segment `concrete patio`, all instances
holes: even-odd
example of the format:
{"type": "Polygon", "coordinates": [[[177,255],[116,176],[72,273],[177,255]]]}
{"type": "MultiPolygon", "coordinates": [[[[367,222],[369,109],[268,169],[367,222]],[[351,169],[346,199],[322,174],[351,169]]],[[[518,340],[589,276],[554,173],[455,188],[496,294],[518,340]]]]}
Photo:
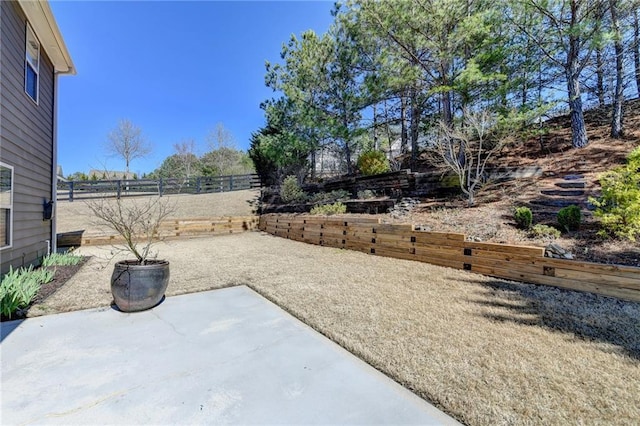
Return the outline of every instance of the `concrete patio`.
{"type": "Polygon", "coordinates": [[[245,286],[171,297],[152,310],[127,315],[109,307],[40,317],[2,324],[2,385],[1,424],[396,424],[457,424],[454,420],[245,286]]]}

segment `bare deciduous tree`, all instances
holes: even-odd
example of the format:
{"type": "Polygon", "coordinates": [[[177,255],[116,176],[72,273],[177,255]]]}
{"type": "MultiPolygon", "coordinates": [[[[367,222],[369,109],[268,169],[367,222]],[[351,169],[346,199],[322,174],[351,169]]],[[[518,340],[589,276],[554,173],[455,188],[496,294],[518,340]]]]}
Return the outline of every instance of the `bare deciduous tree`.
{"type": "Polygon", "coordinates": [[[135,125],[128,119],[124,119],[119,122],[117,127],[109,133],[105,147],[109,154],[123,158],[125,161],[127,174],[129,171],[129,167],[132,160],[144,157],[151,152],[151,146],[143,137],[140,128],[135,125]]]}
{"type": "Polygon", "coordinates": [[[210,150],[215,150],[223,148],[230,148],[235,149],[235,139],[229,130],[224,127],[223,123],[217,123],[215,128],[209,134],[207,138],[210,150]]]}
{"type": "Polygon", "coordinates": [[[173,145],[181,171],[183,172],[183,176],[188,180],[193,172],[193,171],[199,160],[196,154],[196,145],[194,139],[187,139],[173,145]]]}
{"type": "Polygon", "coordinates": [[[495,131],[497,127],[497,120],[492,114],[486,111],[476,112],[465,111],[463,123],[459,126],[452,126],[443,121],[439,122],[440,135],[437,140],[429,149],[431,161],[436,165],[446,170],[454,172],[458,178],[461,190],[467,197],[468,205],[473,206],[475,202],[475,194],[485,181],[485,170],[487,162],[493,155],[499,152],[510,139],[509,136],[500,135],[495,131]]]}
{"type": "Polygon", "coordinates": [[[239,153],[236,147],[235,139],[228,129],[226,129],[222,123],[218,123],[215,129],[211,131],[207,138],[210,151],[203,157],[203,161],[217,174],[222,175],[230,172],[239,159],[239,153]]]}

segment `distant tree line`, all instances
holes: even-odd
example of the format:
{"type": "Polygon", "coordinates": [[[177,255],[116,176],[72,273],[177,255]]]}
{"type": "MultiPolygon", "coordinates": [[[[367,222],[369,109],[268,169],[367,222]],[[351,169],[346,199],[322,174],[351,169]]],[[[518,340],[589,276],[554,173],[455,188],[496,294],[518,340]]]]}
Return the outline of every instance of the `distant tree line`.
{"type": "Polygon", "coordinates": [[[350,0],[336,5],[332,13],[334,20],[328,31],[320,35],[310,30],[292,37],[282,48],[280,63],[266,63],[265,84],[274,90],[275,97],[264,102],[265,125],[253,133],[249,152],[257,171],[267,183],[281,181],[284,176],[293,174],[301,177],[314,172],[317,153],[329,150],[339,159],[343,172],[352,173],[358,152],[371,149],[389,152],[395,142],[415,165],[419,151],[439,144],[458,143],[459,153],[445,150],[463,166],[465,146],[447,135],[465,133],[469,114],[484,114],[492,126],[487,143],[491,146],[492,136],[518,132],[561,110],[570,112],[573,148],[588,146],[583,112],[584,106],[611,106],[611,136],[618,139],[624,135],[623,98],[637,96],[640,91],[640,0],[400,0],[396,1],[350,0]]]}
{"type": "Polygon", "coordinates": [[[201,155],[196,154],[196,142],[192,139],[184,140],[173,145],[174,153],[165,159],[159,167],[149,174],[147,178],[187,178],[201,176],[237,175],[254,173],[253,164],[247,153],[236,148],[236,143],[232,134],[226,129],[222,123],[218,123],[210,133],[207,138],[208,151],[201,155]]]}
{"type": "MultiPolygon", "coordinates": [[[[186,178],[202,176],[238,175],[254,173],[253,163],[247,153],[236,148],[236,143],[232,134],[226,129],[222,123],[218,123],[210,133],[207,138],[208,151],[201,155],[197,154],[196,140],[188,139],[173,144],[174,153],[164,159],[160,166],[150,173],[144,173],[140,178],[147,179],[170,178],[186,178]]],[[[151,152],[152,145],[145,140],[139,127],[127,120],[121,120],[116,128],[109,133],[105,146],[105,151],[122,159],[125,163],[127,176],[131,175],[129,167],[132,160],[144,157],[151,152]]],[[[76,172],[66,177],[70,180],[96,180],[113,179],[112,173],[106,170],[102,171],[94,171],[87,174],[83,172],[76,172]]],[[[138,179],[138,175],[134,173],[132,179],[138,179]]]]}

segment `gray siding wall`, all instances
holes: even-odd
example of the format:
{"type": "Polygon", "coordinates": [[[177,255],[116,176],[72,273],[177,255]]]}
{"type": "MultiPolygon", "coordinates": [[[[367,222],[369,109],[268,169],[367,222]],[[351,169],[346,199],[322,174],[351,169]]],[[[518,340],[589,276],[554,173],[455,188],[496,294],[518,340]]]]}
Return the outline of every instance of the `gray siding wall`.
{"type": "Polygon", "coordinates": [[[0,250],[1,265],[0,273],[5,273],[11,264],[16,267],[32,264],[38,264],[47,249],[47,240],[53,240],[51,221],[42,221],[43,202],[50,200],[53,165],[53,144],[54,74],[53,66],[41,44],[40,53],[39,78],[39,95],[38,104],[34,103],[24,90],[24,74],[26,26],[26,18],[18,4],[12,1],[0,1],[0,161],[14,167],[13,198],[13,234],[12,247],[0,250]]]}

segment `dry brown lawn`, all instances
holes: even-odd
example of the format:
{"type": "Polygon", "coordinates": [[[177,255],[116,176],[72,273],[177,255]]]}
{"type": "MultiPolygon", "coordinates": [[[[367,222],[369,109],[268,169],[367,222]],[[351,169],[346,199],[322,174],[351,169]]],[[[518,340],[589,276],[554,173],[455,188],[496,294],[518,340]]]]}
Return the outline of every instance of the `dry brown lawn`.
{"type": "MultiPolygon", "coordinates": [[[[171,261],[171,280],[167,296],[237,285],[249,286],[400,383],[464,423],[475,425],[523,424],[637,424],[640,417],[640,304],[593,295],[505,281],[421,263],[372,256],[357,252],[308,245],[257,232],[172,241],[159,245],[159,256],[171,261]]],[[[29,316],[110,305],[109,277],[112,271],[109,247],[84,247],[79,250],[94,257],[53,296],[30,310],[29,316]]]]}
{"type": "MultiPolygon", "coordinates": [[[[260,193],[258,189],[220,193],[200,194],[196,195],[186,194],[165,195],[163,198],[175,208],[170,217],[175,218],[215,217],[232,216],[247,216],[255,214],[257,200],[260,193]]],[[[95,224],[87,204],[88,200],[79,199],[72,202],[61,200],[57,202],[56,210],[57,232],[61,233],[100,228],[95,224]]],[[[149,200],[149,195],[139,197],[123,197],[124,203],[145,202],[149,200]]]]}

